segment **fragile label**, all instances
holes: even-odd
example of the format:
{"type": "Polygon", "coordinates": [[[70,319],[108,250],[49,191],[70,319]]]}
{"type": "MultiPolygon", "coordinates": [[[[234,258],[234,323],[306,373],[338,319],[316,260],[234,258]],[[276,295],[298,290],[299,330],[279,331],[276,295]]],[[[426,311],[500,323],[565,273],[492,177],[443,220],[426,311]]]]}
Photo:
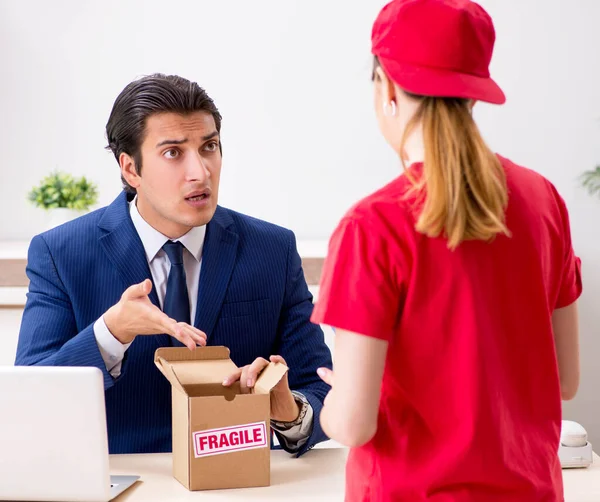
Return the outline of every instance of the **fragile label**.
{"type": "Polygon", "coordinates": [[[266,421],[244,425],[194,432],[193,435],[194,450],[196,458],[227,453],[237,451],[268,447],[266,421]]]}

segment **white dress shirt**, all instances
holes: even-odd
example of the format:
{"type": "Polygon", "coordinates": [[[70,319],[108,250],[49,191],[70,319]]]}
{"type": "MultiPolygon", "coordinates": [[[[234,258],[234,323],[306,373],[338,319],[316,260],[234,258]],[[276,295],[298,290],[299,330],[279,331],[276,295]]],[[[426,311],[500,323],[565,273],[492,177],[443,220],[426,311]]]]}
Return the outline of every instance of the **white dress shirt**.
{"type": "MultiPolygon", "coordinates": [[[[129,204],[131,219],[143,245],[156,292],[162,310],[166,292],[167,282],[170,269],[170,262],[162,247],[169,239],[145,221],[136,207],[137,196],[129,204]]],[[[193,227],[188,233],[175,240],[180,242],[184,245],[183,259],[190,304],[191,325],[195,319],[203,248],[206,232],[206,226],[193,227]]],[[[108,370],[113,378],[120,376],[122,362],[125,352],[129,348],[130,343],[122,344],[110,333],[102,316],[94,323],[94,333],[100,352],[108,370]]],[[[299,449],[306,441],[312,432],[313,410],[309,404],[307,412],[302,423],[285,431],[278,431],[288,448],[292,450],[299,449]]]]}
{"type": "MultiPolygon", "coordinates": [[[[154,228],[144,220],[137,209],[136,203],[137,197],[129,203],[131,219],[142,242],[158,298],[161,309],[163,307],[170,265],[169,259],[162,247],[169,239],[154,228]]],[[[206,230],[206,226],[192,228],[188,233],[178,239],[184,246],[183,259],[190,303],[191,325],[195,317],[202,253],[206,230]],[[198,280],[188,280],[195,276],[198,280]]],[[[121,365],[125,352],[131,344],[122,344],[109,332],[102,316],[94,325],[94,332],[102,356],[109,372],[115,379],[120,375],[121,365]]]]}

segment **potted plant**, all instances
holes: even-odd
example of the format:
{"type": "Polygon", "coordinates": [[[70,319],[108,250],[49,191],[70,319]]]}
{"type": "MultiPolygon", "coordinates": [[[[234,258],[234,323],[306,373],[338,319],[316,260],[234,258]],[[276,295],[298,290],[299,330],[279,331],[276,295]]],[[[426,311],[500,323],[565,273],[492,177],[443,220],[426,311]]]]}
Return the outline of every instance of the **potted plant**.
{"type": "Polygon", "coordinates": [[[588,191],[592,195],[600,195],[600,166],[598,166],[594,169],[586,172],[582,175],[582,184],[588,191]]]}
{"type": "Polygon", "coordinates": [[[84,177],[76,178],[69,174],[60,172],[54,172],[44,178],[40,183],[29,192],[28,199],[36,206],[47,210],[49,214],[49,229],[71,220],[87,212],[91,206],[96,203],[98,194],[96,185],[84,177]]]}

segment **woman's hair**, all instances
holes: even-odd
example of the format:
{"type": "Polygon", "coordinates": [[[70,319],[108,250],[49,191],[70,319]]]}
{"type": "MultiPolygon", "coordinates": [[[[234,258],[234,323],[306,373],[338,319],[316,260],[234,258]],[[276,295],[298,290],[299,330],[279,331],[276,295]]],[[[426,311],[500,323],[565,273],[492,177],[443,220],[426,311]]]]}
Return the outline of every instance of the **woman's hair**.
{"type": "MultiPolygon", "coordinates": [[[[431,237],[443,236],[447,238],[449,248],[454,249],[464,240],[477,240],[490,241],[499,233],[510,235],[505,223],[505,211],[508,200],[506,177],[499,159],[486,145],[472,116],[469,99],[419,96],[407,93],[411,97],[420,101],[417,111],[406,126],[401,143],[401,153],[408,137],[417,126],[422,126],[425,156],[421,180],[410,179],[423,204],[416,223],[416,231],[431,237]]],[[[374,70],[380,66],[375,57],[374,70]]]]}

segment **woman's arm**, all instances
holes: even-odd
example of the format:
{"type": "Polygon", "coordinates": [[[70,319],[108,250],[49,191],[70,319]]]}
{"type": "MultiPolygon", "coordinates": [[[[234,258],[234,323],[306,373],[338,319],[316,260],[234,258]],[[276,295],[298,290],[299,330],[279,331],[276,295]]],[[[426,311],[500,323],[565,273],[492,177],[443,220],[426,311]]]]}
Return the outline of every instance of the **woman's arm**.
{"type": "Polygon", "coordinates": [[[560,378],[561,394],[563,400],[570,400],[574,398],[578,390],[580,377],[579,346],[579,331],[577,303],[576,302],[568,306],[554,310],[552,320],[560,378]]]}
{"type": "Polygon", "coordinates": [[[372,439],[376,431],[382,381],[388,345],[386,341],[342,330],[336,329],[334,357],[334,372],[325,368],[320,368],[318,373],[325,382],[333,387],[326,399],[321,414],[321,424],[325,433],[332,439],[347,446],[356,447],[363,445],[372,439]]]}

